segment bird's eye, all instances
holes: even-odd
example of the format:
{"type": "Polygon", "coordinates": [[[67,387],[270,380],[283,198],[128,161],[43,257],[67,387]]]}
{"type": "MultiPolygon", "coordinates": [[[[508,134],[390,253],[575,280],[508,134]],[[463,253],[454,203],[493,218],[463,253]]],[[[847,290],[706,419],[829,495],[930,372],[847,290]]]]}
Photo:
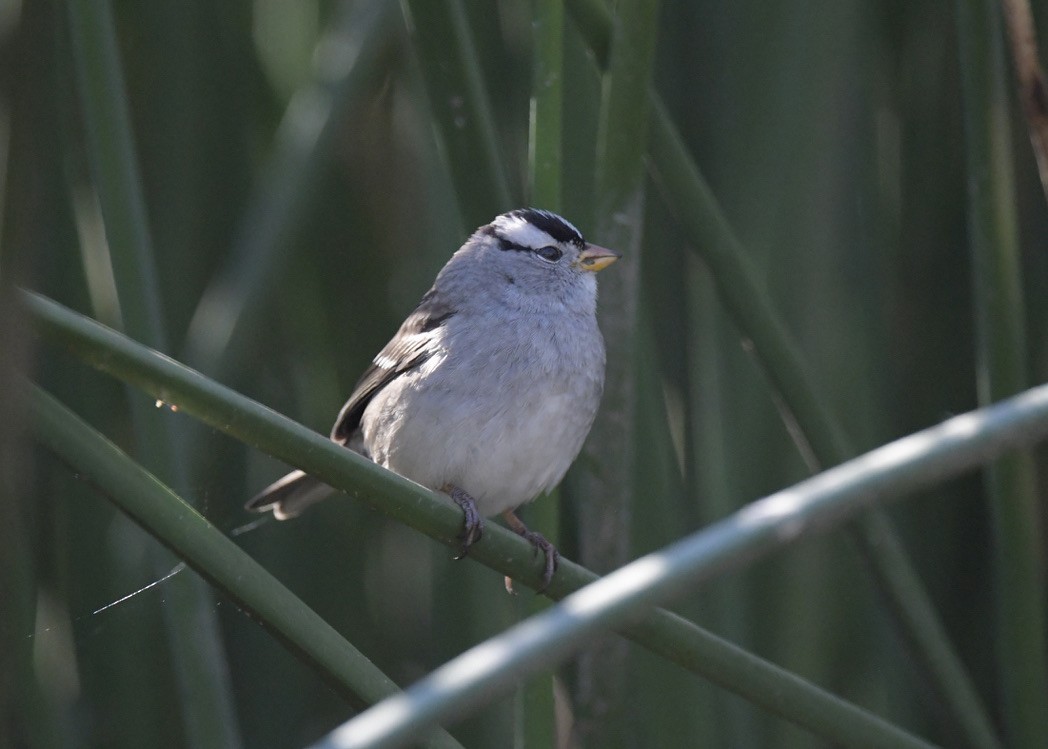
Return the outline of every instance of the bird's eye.
{"type": "Polygon", "coordinates": [[[563,253],[561,250],[553,246],[545,246],[534,251],[538,256],[547,261],[552,263],[557,261],[562,257],[563,253]]]}

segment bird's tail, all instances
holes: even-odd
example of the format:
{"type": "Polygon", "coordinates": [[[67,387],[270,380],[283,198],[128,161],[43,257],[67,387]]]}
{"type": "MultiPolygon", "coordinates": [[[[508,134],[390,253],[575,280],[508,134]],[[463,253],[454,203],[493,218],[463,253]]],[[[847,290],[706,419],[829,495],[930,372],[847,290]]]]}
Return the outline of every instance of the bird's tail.
{"type": "Polygon", "coordinates": [[[297,516],[309,506],[330,496],[336,492],[330,486],[300,470],[296,470],[286,475],[266,488],[246,503],[245,508],[251,511],[264,512],[271,510],[277,520],[285,520],[297,516]]]}

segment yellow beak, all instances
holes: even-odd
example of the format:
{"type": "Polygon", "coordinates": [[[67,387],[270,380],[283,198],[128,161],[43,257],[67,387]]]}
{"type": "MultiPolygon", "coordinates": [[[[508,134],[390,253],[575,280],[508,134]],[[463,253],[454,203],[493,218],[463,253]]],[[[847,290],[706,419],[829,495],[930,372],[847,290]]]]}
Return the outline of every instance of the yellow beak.
{"type": "Polygon", "coordinates": [[[605,268],[619,259],[621,255],[605,248],[591,244],[587,244],[585,248],[579,255],[574,264],[583,270],[593,272],[597,272],[605,268]]]}

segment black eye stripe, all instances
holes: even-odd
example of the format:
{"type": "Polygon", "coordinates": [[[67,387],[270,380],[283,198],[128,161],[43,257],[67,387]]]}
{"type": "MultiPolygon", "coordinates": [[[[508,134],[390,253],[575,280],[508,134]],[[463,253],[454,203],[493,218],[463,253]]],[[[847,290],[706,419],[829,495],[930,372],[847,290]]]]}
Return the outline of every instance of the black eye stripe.
{"type": "Polygon", "coordinates": [[[495,237],[499,240],[499,250],[504,251],[530,252],[551,263],[559,261],[563,255],[563,251],[556,247],[551,245],[547,245],[539,248],[530,248],[513,242],[495,233],[495,237]]]}

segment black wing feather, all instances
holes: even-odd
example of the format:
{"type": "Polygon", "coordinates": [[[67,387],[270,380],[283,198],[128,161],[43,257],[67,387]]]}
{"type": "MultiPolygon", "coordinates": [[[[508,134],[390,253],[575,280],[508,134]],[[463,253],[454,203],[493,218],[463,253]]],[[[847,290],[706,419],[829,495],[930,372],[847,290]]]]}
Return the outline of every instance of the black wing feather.
{"type": "Polygon", "coordinates": [[[417,338],[416,334],[431,331],[439,327],[456,312],[452,309],[436,300],[436,289],[431,289],[422,299],[419,305],[406,319],[396,334],[379,353],[362,375],[354,390],[340,412],[331,433],[331,439],[341,444],[346,444],[359,427],[363,412],[376,394],[384,387],[399,376],[418,367],[431,356],[432,351],[426,349],[427,340],[417,338]]]}

